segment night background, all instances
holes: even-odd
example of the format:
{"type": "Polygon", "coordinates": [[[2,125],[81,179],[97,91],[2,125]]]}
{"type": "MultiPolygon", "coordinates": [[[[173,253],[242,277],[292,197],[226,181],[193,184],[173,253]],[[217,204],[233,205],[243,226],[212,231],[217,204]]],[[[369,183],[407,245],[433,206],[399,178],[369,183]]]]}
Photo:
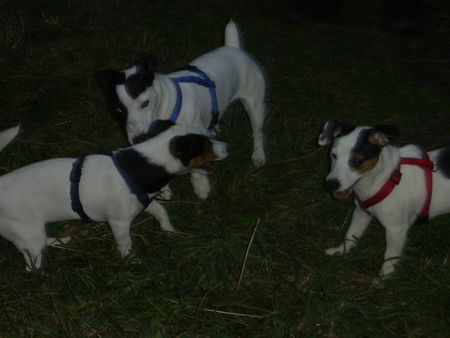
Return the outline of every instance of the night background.
{"type": "Polygon", "coordinates": [[[322,186],[329,164],[328,150],[317,146],[317,136],[328,119],[343,120],[355,124],[396,124],[403,133],[398,145],[413,143],[430,150],[450,144],[450,2],[442,0],[423,1],[424,9],[408,7],[406,21],[397,15],[403,9],[385,5],[390,2],[353,0],[333,1],[192,1],[8,0],[0,2],[0,77],[1,130],[21,123],[21,136],[0,153],[0,174],[39,160],[101,152],[127,146],[127,140],[109,113],[94,74],[102,69],[125,69],[141,56],[153,54],[159,58],[158,73],[170,73],[200,55],[223,45],[224,27],[231,17],[239,26],[244,47],[265,67],[269,84],[267,100],[268,116],[265,132],[267,165],[254,169],[250,160],[252,145],[250,125],[246,114],[239,102],[231,105],[223,121],[218,139],[231,143],[233,151],[211,177],[212,191],[206,202],[195,197],[188,176],[180,176],[172,183],[173,199],[165,204],[173,224],[185,234],[162,233],[156,220],[144,213],[135,220],[131,229],[134,253],[142,263],[137,264],[119,257],[109,226],[105,223],[64,222],[48,225],[48,234],[58,237],[70,235],[73,239],[68,245],[46,249],[42,272],[25,272],[22,254],[9,242],[0,237],[0,336],[53,336],[234,337],[446,337],[450,331],[450,281],[448,241],[450,234],[450,215],[438,217],[424,226],[412,228],[396,275],[379,290],[371,285],[381,266],[385,245],[383,228],[375,220],[356,249],[346,256],[325,256],[324,249],[340,244],[346,231],[354,201],[334,201],[322,186]]]}

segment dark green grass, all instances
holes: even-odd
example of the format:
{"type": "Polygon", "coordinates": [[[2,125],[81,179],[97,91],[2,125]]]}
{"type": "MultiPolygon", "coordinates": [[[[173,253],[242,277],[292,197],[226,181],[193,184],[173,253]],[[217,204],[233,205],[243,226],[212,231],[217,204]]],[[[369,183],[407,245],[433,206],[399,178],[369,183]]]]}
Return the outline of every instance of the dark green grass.
{"type": "MultiPolygon", "coordinates": [[[[152,52],[160,58],[160,72],[168,72],[222,43],[224,25],[231,16],[241,27],[246,48],[265,66],[270,82],[266,136],[268,163],[261,169],[251,167],[251,132],[243,107],[234,103],[222,124],[220,138],[233,144],[233,153],[211,178],[214,192],[206,202],[195,197],[187,177],[180,177],[172,184],[174,199],[166,204],[173,222],[185,235],[162,234],[156,221],[144,214],[132,226],[134,253],[128,260],[119,259],[108,224],[66,222],[50,225],[48,231],[55,236],[70,234],[74,241],[63,247],[46,250],[43,273],[25,273],[23,258],[10,243],[0,238],[0,336],[16,336],[271,337],[399,337],[446,337],[450,330],[448,245],[449,217],[438,218],[425,227],[412,229],[397,275],[381,290],[370,287],[381,265],[384,248],[384,232],[376,222],[352,254],[341,257],[325,257],[323,250],[340,242],[347,227],[352,201],[336,202],[323,191],[322,182],[329,164],[327,151],[316,146],[317,136],[324,122],[332,118],[360,124],[386,123],[399,124],[404,134],[402,143],[418,143],[429,149],[450,142],[448,116],[450,101],[446,92],[419,77],[401,62],[411,56],[402,52],[406,44],[425,58],[435,58],[443,41],[436,32],[445,32],[445,15],[435,9],[425,32],[409,38],[386,33],[379,18],[380,3],[348,2],[340,19],[323,23],[290,23],[279,20],[283,2],[259,1],[95,1],[1,1],[0,6],[0,96],[2,129],[21,122],[24,131],[17,141],[0,153],[1,173],[41,159],[98,152],[127,145],[122,134],[105,109],[101,93],[92,76],[99,69],[124,68],[141,56],[152,52]]],[[[428,1],[429,7],[446,8],[438,1],[428,1]]]]}

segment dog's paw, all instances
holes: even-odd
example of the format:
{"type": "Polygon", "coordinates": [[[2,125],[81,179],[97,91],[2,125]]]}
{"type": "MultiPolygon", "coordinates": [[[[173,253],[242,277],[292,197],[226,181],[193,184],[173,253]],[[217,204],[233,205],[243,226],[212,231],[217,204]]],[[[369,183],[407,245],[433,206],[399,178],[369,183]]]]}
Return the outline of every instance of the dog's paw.
{"type": "Polygon", "coordinates": [[[172,199],[172,192],[169,186],[170,185],[167,185],[161,189],[158,195],[158,196],[160,199],[168,201],[172,199]]]}
{"type": "Polygon", "coordinates": [[[345,253],[344,247],[345,246],[341,245],[340,246],[332,248],[326,249],[325,252],[326,255],[330,255],[341,254],[345,253]]]}
{"type": "Polygon", "coordinates": [[[253,165],[258,168],[259,167],[263,166],[265,164],[266,160],[264,152],[261,150],[255,150],[252,155],[252,157],[253,165]]]}
{"type": "Polygon", "coordinates": [[[206,175],[195,173],[194,172],[191,176],[191,182],[193,186],[194,192],[200,199],[204,199],[208,198],[211,189],[208,177],[206,175]]]}
{"type": "Polygon", "coordinates": [[[372,282],[372,288],[377,289],[384,289],[385,287],[385,279],[379,276],[377,277],[375,277],[372,282]]]}
{"type": "Polygon", "coordinates": [[[173,226],[170,222],[163,222],[159,224],[162,231],[170,232],[175,233],[179,233],[179,231],[175,228],[173,226]]]}
{"type": "Polygon", "coordinates": [[[69,236],[64,236],[66,237],[58,238],[47,238],[47,245],[50,246],[65,244],[66,244],[71,241],[71,237],[69,236]]]}

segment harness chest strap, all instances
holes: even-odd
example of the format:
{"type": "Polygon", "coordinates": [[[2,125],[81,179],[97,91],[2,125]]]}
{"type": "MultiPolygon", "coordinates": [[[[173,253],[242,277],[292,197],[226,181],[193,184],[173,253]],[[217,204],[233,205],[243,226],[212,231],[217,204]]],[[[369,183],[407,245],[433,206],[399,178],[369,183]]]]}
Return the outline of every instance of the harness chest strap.
{"type": "Polygon", "coordinates": [[[186,76],[171,78],[172,81],[175,85],[177,96],[175,105],[170,117],[171,122],[175,122],[178,118],[181,110],[182,102],[182,93],[179,83],[194,83],[208,88],[210,93],[211,101],[211,112],[212,116],[210,124],[208,128],[209,132],[214,129],[218,122],[219,114],[215,82],[208,77],[208,75],[198,68],[191,65],[189,65],[179,70],[187,70],[195,73],[200,76],[186,76]]]}
{"type": "Polygon", "coordinates": [[[373,215],[366,209],[372,206],[379,203],[387,197],[400,182],[402,174],[401,175],[400,169],[401,165],[415,165],[419,166],[424,170],[426,191],[427,193],[424,205],[420,213],[421,223],[425,221],[429,215],[429,208],[431,203],[433,182],[432,179],[432,174],[435,163],[430,160],[428,154],[424,151],[424,158],[421,159],[417,158],[401,158],[397,166],[394,170],[389,178],[376,194],[371,197],[363,201],[362,201],[356,193],[355,198],[363,210],[371,216],[373,215]]]}
{"type": "MultiPolygon", "coordinates": [[[[83,222],[90,223],[96,222],[85,213],[80,199],[79,188],[79,184],[81,177],[83,164],[86,156],[81,156],[73,163],[70,178],[71,185],[70,186],[71,209],[79,215],[83,222]]],[[[142,205],[144,210],[151,203],[153,199],[149,197],[146,191],[142,188],[139,185],[131,174],[124,168],[120,164],[114,154],[110,153],[103,155],[110,156],[116,168],[126,183],[132,194],[134,194],[142,205]]]]}

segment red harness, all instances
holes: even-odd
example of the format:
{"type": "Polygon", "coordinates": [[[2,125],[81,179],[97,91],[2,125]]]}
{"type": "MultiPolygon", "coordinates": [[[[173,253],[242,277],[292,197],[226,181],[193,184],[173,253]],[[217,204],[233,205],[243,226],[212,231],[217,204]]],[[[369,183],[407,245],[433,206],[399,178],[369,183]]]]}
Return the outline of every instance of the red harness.
{"type": "Polygon", "coordinates": [[[424,151],[424,158],[421,159],[417,158],[401,158],[396,168],[385,183],[380,189],[380,190],[371,197],[363,201],[359,197],[355,192],[355,197],[361,207],[368,215],[373,216],[367,209],[385,199],[400,182],[402,175],[400,169],[401,165],[415,165],[419,166],[424,170],[425,176],[425,182],[427,193],[425,202],[418,219],[417,223],[423,223],[428,219],[430,203],[431,203],[433,181],[432,180],[432,174],[434,169],[435,163],[430,160],[428,154],[424,151]]]}

